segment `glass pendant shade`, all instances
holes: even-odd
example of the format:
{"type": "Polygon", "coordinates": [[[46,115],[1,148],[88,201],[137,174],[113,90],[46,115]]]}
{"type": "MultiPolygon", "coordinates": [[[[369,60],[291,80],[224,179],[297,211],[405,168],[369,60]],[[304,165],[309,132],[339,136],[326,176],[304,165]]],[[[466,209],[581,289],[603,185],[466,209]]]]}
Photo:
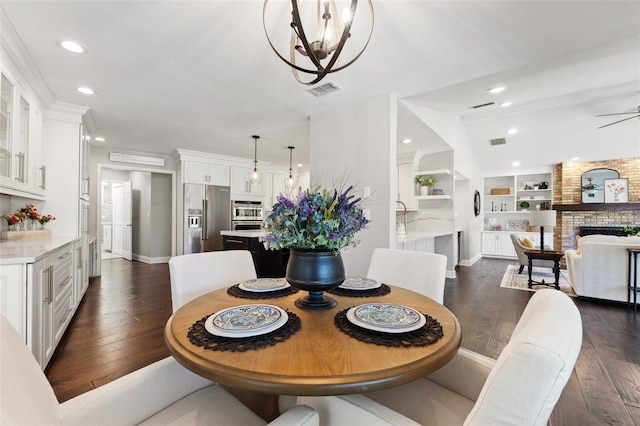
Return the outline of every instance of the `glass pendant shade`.
{"type": "Polygon", "coordinates": [[[255,135],[251,137],[254,139],[254,165],[253,169],[249,173],[249,182],[253,185],[261,185],[263,177],[257,168],[257,142],[260,136],[255,135]]]}
{"type": "Polygon", "coordinates": [[[290,192],[294,188],[296,184],[296,180],[293,176],[292,169],[292,153],[294,148],[296,147],[290,146],[288,148],[290,151],[290,160],[289,175],[287,179],[285,180],[284,184],[286,189],[290,192]]]}

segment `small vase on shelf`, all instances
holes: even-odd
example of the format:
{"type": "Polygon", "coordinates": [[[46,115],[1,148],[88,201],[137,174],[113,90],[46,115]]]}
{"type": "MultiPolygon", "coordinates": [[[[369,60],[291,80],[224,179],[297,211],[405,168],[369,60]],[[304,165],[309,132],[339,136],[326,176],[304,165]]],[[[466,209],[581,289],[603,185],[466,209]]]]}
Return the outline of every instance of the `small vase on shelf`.
{"type": "Polygon", "coordinates": [[[430,195],[430,188],[432,187],[426,186],[421,186],[420,189],[420,194],[421,196],[425,196],[430,195]]]}

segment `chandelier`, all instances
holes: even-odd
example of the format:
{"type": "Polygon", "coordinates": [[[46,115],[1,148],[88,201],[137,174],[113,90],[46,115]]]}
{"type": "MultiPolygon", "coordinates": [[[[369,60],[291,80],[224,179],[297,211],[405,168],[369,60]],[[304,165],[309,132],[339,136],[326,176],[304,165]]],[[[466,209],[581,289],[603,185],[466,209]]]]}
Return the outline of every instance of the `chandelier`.
{"type": "Polygon", "coordinates": [[[304,84],[311,85],[321,81],[327,74],[339,71],[354,63],[366,49],[373,31],[374,15],[371,0],[365,0],[368,4],[368,8],[357,8],[358,0],[292,0],[288,2],[270,2],[265,0],[263,7],[263,25],[268,42],[278,57],[290,66],[297,81],[304,84]],[[298,72],[312,74],[311,81],[303,81],[298,72]],[[288,59],[287,60],[283,47],[289,45],[288,59]],[[282,20],[290,16],[291,20],[287,25],[282,20]],[[341,54],[346,62],[340,66],[341,54]],[[309,37],[316,37],[310,41],[309,37]]]}

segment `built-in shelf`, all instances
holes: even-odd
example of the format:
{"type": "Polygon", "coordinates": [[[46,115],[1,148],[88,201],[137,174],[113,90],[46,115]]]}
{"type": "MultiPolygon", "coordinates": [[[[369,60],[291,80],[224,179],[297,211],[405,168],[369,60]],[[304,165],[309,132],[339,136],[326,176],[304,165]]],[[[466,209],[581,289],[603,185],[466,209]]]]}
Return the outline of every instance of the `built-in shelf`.
{"type": "Polygon", "coordinates": [[[428,195],[426,196],[415,196],[414,198],[417,200],[446,200],[450,199],[450,195],[428,195]]]}
{"type": "Polygon", "coordinates": [[[436,170],[432,170],[418,171],[414,173],[414,176],[429,175],[451,175],[451,170],[449,169],[434,169],[436,170]]]}

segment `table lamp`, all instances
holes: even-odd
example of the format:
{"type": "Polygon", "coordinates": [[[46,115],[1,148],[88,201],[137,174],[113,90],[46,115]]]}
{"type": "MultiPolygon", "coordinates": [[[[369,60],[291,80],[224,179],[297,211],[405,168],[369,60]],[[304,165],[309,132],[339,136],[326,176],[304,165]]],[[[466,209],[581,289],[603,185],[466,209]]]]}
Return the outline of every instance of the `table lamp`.
{"type": "Polygon", "coordinates": [[[552,227],[556,225],[556,210],[535,210],[529,212],[529,226],[539,226],[541,239],[540,240],[540,250],[544,251],[544,226],[552,227]]]}

